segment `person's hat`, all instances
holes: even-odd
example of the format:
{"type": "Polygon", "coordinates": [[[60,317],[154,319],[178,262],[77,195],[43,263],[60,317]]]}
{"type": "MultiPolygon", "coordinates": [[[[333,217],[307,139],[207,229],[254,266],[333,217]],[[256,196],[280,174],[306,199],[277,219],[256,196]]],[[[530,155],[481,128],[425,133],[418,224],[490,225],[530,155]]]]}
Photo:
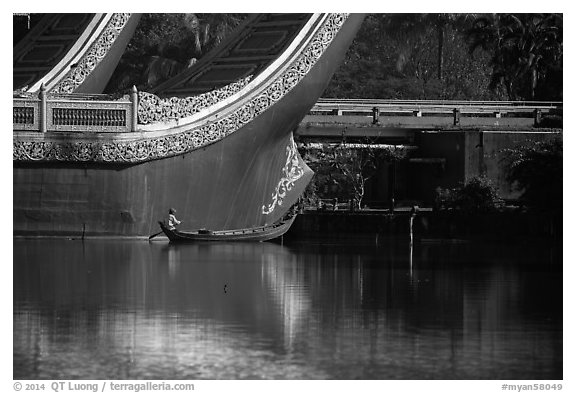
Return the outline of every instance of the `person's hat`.
{"type": "Polygon", "coordinates": [[[176,210],[172,208],[169,209],[169,214],[175,214],[176,212],[176,210]]]}

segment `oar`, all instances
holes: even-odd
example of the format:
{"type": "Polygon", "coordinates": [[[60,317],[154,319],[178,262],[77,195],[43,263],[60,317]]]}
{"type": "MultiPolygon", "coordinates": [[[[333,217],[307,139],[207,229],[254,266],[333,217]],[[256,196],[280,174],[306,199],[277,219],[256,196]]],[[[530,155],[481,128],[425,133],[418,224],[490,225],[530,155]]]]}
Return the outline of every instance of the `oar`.
{"type": "Polygon", "coordinates": [[[163,231],[161,231],[157,233],[150,236],[149,235],[149,240],[151,240],[157,236],[163,233],[163,231]]]}

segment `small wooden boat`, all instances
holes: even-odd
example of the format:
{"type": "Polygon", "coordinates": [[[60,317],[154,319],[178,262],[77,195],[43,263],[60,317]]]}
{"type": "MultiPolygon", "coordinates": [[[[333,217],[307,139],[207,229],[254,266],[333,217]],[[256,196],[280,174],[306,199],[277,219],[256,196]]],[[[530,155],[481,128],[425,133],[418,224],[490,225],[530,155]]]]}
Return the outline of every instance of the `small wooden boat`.
{"type": "Polygon", "coordinates": [[[191,231],[181,231],[176,229],[170,230],[164,221],[158,221],[162,230],[171,242],[186,242],[209,241],[248,241],[259,242],[271,240],[281,236],[286,233],[291,226],[296,216],[296,215],[273,224],[258,227],[242,229],[223,230],[213,231],[202,229],[191,231]]]}

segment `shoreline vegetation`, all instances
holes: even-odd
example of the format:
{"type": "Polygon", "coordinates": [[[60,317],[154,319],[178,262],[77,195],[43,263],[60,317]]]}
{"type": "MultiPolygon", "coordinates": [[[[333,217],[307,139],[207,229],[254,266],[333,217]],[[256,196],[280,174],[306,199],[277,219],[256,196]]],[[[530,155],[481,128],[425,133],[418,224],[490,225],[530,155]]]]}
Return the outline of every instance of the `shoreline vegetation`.
{"type": "MultiPolygon", "coordinates": [[[[329,188],[326,184],[312,185],[307,199],[303,198],[299,207],[303,214],[295,223],[292,232],[295,236],[368,236],[379,234],[390,236],[406,236],[410,234],[410,239],[435,238],[449,239],[462,238],[480,238],[505,241],[537,239],[561,241],[563,234],[563,180],[562,173],[563,147],[561,138],[555,138],[548,141],[527,144],[505,150],[505,160],[500,163],[507,183],[519,193],[517,198],[506,200],[500,197],[499,190],[492,181],[484,176],[474,176],[458,186],[450,188],[436,187],[434,201],[425,205],[416,201],[401,201],[396,207],[392,199],[388,209],[363,209],[362,196],[353,194],[354,187],[349,187],[349,195],[355,196],[346,203],[339,203],[338,198],[326,199],[322,191],[329,188]]],[[[360,175],[366,169],[360,166],[350,171],[360,175]]]]}
{"type": "MultiPolygon", "coordinates": [[[[524,241],[540,240],[545,241],[562,241],[563,229],[563,221],[562,212],[552,212],[529,210],[517,207],[481,214],[450,210],[441,211],[430,209],[420,209],[413,219],[413,235],[415,243],[426,239],[459,240],[524,241]]],[[[382,209],[368,209],[359,211],[331,210],[306,210],[298,216],[291,229],[285,236],[289,239],[306,239],[339,238],[352,240],[369,239],[380,236],[409,239],[411,209],[402,209],[392,212],[382,209]]]]}

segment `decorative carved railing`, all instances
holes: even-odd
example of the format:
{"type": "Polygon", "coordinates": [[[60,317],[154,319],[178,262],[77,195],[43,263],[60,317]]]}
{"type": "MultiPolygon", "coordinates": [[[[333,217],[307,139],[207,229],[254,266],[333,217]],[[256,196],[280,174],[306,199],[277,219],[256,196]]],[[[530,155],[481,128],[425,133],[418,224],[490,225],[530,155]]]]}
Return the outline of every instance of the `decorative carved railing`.
{"type": "Polygon", "coordinates": [[[134,86],[130,99],[116,101],[110,101],[106,95],[63,94],[57,93],[46,94],[45,90],[41,90],[37,97],[30,93],[17,93],[22,97],[13,99],[13,130],[44,131],[124,132],[135,130],[137,124],[148,124],[156,122],[164,122],[192,115],[221,101],[236,93],[248,84],[253,76],[249,76],[245,78],[218,89],[196,96],[184,98],[171,97],[163,99],[146,92],[138,92],[134,86]],[[43,130],[39,120],[43,120],[46,126],[43,130]]]}
{"type": "Polygon", "coordinates": [[[38,102],[23,101],[17,102],[15,99],[13,110],[13,130],[39,130],[38,117],[38,109],[39,107],[38,102]]]}
{"type": "Polygon", "coordinates": [[[94,107],[94,103],[79,102],[79,103],[61,102],[48,103],[48,110],[51,115],[48,121],[48,129],[55,131],[100,131],[123,132],[130,131],[129,123],[130,113],[130,102],[120,102],[112,104],[97,103],[98,107],[94,107]]]}
{"type": "Polygon", "coordinates": [[[34,124],[35,115],[35,111],[33,107],[19,107],[14,109],[14,116],[13,120],[14,124],[34,124]]]}
{"type": "Polygon", "coordinates": [[[136,129],[136,120],[137,92],[134,90],[131,96],[114,101],[105,101],[103,95],[99,101],[96,96],[70,96],[66,98],[46,95],[45,90],[41,89],[40,94],[36,97],[32,96],[13,99],[13,130],[45,132],[71,131],[94,132],[130,132],[136,129]]]}

